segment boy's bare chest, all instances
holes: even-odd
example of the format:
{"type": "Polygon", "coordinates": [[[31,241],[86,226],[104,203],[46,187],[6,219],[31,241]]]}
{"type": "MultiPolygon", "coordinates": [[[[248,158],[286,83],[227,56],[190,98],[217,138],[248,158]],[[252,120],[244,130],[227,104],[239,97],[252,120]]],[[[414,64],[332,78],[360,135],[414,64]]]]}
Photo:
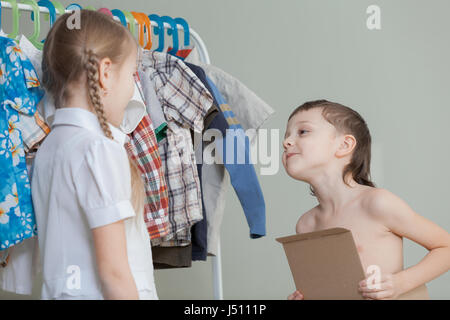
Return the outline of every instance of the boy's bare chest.
{"type": "Polygon", "coordinates": [[[316,217],[315,222],[315,231],[332,228],[341,227],[350,230],[354,239],[357,251],[360,256],[363,267],[366,270],[369,265],[378,264],[384,271],[388,270],[391,272],[402,267],[402,239],[393,234],[383,226],[362,214],[353,214],[350,212],[344,215],[339,215],[316,217]]]}

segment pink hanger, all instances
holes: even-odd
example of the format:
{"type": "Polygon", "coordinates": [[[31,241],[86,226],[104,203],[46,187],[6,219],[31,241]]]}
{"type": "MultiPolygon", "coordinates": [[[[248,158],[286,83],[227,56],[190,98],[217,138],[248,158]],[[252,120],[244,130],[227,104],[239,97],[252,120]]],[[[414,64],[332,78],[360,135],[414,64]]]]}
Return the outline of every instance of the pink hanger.
{"type": "Polygon", "coordinates": [[[101,8],[96,11],[112,16],[110,17],[113,17],[113,15],[111,11],[107,8],[101,8]]]}

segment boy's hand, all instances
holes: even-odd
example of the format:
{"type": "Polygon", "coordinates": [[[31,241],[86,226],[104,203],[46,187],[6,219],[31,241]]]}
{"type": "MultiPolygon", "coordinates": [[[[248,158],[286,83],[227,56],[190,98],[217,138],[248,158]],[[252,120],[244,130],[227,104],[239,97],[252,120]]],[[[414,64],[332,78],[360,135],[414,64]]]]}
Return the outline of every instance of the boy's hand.
{"type": "Polygon", "coordinates": [[[381,276],[378,280],[374,280],[373,278],[369,277],[359,283],[359,291],[365,299],[370,300],[378,300],[397,299],[400,294],[399,289],[398,277],[394,274],[386,274],[381,276]],[[371,280],[370,282],[367,280],[371,280]]]}
{"type": "Polygon", "coordinates": [[[302,293],[299,292],[301,291],[296,290],[295,292],[290,295],[289,295],[287,299],[290,300],[304,300],[304,297],[302,293]]]}

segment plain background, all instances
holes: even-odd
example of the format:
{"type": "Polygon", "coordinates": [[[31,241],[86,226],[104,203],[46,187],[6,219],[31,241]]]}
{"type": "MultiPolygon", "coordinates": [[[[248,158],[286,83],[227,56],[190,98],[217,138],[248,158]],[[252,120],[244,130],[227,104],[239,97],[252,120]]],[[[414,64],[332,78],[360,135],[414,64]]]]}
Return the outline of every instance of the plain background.
{"type": "MultiPolygon", "coordinates": [[[[449,108],[450,89],[450,37],[450,2],[445,0],[425,1],[400,0],[394,1],[368,0],[335,1],[303,0],[265,1],[257,0],[204,0],[100,1],[77,1],[82,6],[104,7],[185,18],[200,35],[206,44],[213,64],[238,78],[274,108],[276,112],[266,123],[265,128],[280,129],[279,172],[271,176],[259,176],[267,207],[267,237],[254,240],[249,238],[249,229],[238,200],[230,186],[228,193],[221,237],[224,299],[284,299],[295,289],[283,248],[274,238],[293,234],[299,216],[317,203],[309,194],[308,186],[287,176],[281,164],[282,140],[288,115],[295,107],[308,100],[323,98],[342,103],[357,110],[367,120],[373,139],[372,176],[377,186],[387,189],[403,198],[415,211],[450,231],[450,187],[449,108]],[[381,30],[368,30],[366,8],[374,3],[381,8],[381,30]]],[[[213,299],[212,267],[209,258],[207,262],[194,262],[191,269],[158,270],[154,273],[160,299],[213,299]]],[[[447,273],[428,284],[431,299],[450,299],[450,274],[447,273]]],[[[405,239],[404,244],[405,268],[415,264],[427,254],[426,249],[405,239]]],[[[38,299],[40,295],[37,284],[33,296],[20,296],[0,291],[0,299],[38,299]]],[[[31,37],[32,29],[29,14],[22,14],[20,32],[31,37]]],[[[4,9],[2,14],[3,28],[9,33],[12,29],[9,9],[4,9]]],[[[42,20],[42,39],[48,30],[48,23],[42,20]]],[[[73,2],[61,1],[66,6],[73,2]]]]}

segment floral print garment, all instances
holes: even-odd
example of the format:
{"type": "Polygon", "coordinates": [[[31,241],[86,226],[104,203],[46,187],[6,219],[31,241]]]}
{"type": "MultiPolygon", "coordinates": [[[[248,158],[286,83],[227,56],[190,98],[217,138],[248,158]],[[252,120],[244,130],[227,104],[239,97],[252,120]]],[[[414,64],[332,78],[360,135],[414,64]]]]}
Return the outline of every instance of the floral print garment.
{"type": "Polygon", "coordinates": [[[41,88],[37,75],[31,63],[16,43],[11,39],[0,36],[0,250],[6,249],[36,235],[37,230],[32,203],[31,193],[21,133],[17,126],[19,119],[19,112],[28,115],[34,115],[37,105],[45,93],[41,88]]]}

